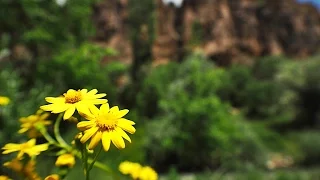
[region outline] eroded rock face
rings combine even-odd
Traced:
[[[234,62],[249,64],[251,63],[250,56],[275,55],[284,54],[290,56],[301,57],[310,55],[316,52],[320,43],[320,16],[316,9],[310,5],[302,5],[293,0],[270,1],[252,0],[185,0],[181,8],[163,4],[161,0],[156,0],[157,4],[157,15],[156,38],[153,48],[153,58],[155,64],[172,60],[176,60],[180,53],[183,53],[189,50],[199,50],[222,65],[227,65]]]
[[[133,59],[131,43],[129,39],[128,26],[128,0],[105,0],[98,3],[93,7],[93,20],[97,31],[95,36],[94,41],[101,45],[106,47],[110,47],[118,51],[119,54],[115,57],[112,57],[112,59],[120,60],[121,61],[128,64],[131,64]],[[110,61],[111,59],[106,59],[103,61]]]

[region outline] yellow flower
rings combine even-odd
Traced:
[[[28,161],[25,165],[18,159],[16,158],[8,162],[4,163],[4,166],[8,168],[13,170],[15,172],[20,174],[26,178],[28,180],[41,180],[41,179],[37,173],[35,171],[35,161],[32,160]]]
[[[94,89],[88,92],[88,90],[87,89],[77,90],[69,89],[65,94],[64,92],[63,96],[57,97],[49,97],[45,98],[47,102],[51,103],[53,104],[45,105],[41,106],[40,108],[46,111],[50,111],[53,113],[58,113],[65,112],[63,119],[69,119],[74,113],[76,109],[79,113],[86,113],[89,109],[90,107],[95,105],[96,104],[102,104],[107,103],[107,99],[98,99],[106,96],[107,95],[103,93],[101,94],[97,94],[98,90]]]
[[[157,180],[158,178],[158,176],[155,170],[148,166],[143,167],[140,171],[139,178],[141,180]]]
[[[48,176],[43,180],[60,180],[60,179],[59,175],[56,174],[52,174]]]
[[[43,125],[50,125],[51,123],[51,121],[46,119],[48,118],[50,114],[48,113],[41,113],[44,111],[40,110],[34,115],[31,115],[27,117],[23,117],[19,120],[21,123],[21,129],[17,132],[20,133],[24,133],[28,131],[28,136],[31,138],[35,138],[41,135],[36,128],[36,126]]]
[[[57,159],[55,163],[56,166],[69,166],[67,167],[72,168],[75,164],[75,157],[71,154],[63,154],[61,155],[57,158]]]
[[[133,179],[137,179],[139,177],[140,173],[140,171],[142,167],[139,163],[135,163],[126,161],[121,163],[120,163],[119,167],[119,171],[124,174],[126,175],[130,174]]]
[[[23,170],[23,173],[26,178],[26,179],[31,180],[41,180],[40,176],[39,176],[35,170],[35,168],[36,162],[34,160],[30,160],[25,166]]]
[[[90,121],[83,121],[78,123],[77,126],[81,131],[84,131],[84,133],[80,140],[81,143],[86,143],[91,137],[91,141],[88,146],[89,150],[95,148],[101,139],[102,140],[102,144],[105,151],[109,150],[111,141],[119,149],[125,148],[125,143],[123,138],[130,142],[132,142],[130,138],[125,131],[126,131],[132,134],[136,131],[133,125],[136,124],[132,121],[122,118],[130,111],[126,109],[122,110],[119,110],[118,106],[112,107],[110,110],[108,102],[105,104],[101,105],[100,109],[94,106],[90,108],[91,114],[85,114],[84,117]]]
[[[2,149],[5,150],[1,153],[4,154],[8,154],[16,151],[20,151],[19,152],[17,156],[18,159],[22,158],[22,157],[25,153],[29,155],[30,157],[39,155],[41,151],[45,151],[47,150],[49,145],[47,144],[36,145],[36,139],[32,139],[27,142],[21,144],[11,143],[5,145]]]
[[[10,178],[8,176],[0,175],[0,180],[9,180]]]
[[[20,160],[16,158],[12,160],[4,163],[3,166],[7,167],[7,168],[11,169],[16,172],[22,172],[23,166],[23,165],[20,161]]]
[[[5,105],[9,104],[10,100],[8,97],[0,96],[0,105]]]

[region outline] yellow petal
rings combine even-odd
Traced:
[[[94,124],[92,121],[81,121],[83,122],[79,122],[77,125],[77,128],[82,131],[86,130],[92,127]]]
[[[41,109],[45,111],[52,111],[54,106],[56,105],[52,104],[48,104],[50,105],[46,105],[40,106]]]
[[[87,94],[88,90],[87,89],[83,89],[80,91],[82,94],[83,95]]]
[[[102,136],[102,132],[101,131],[97,131],[95,135],[93,135],[93,138],[92,136],[91,141],[88,146],[88,149],[92,150],[93,149],[97,146],[100,141]]]
[[[53,104],[52,109],[52,113],[60,113],[65,111],[69,108],[71,108],[69,107],[73,105],[69,104]]]
[[[92,106],[89,106],[89,108],[92,114],[97,117],[98,115],[99,117],[99,112],[100,112],[98,108],[94,105],[90,105]]]
[[[119,123],[131,125],[135,125],[135,122],[128,120],[124,118],[122,118],[118,120]]]
[[[46,97],[45,100],[50,103],[65,103],[65,98],[63,97]]]
[[[115,113],[116,118],[120,118],[126,115],[129,111],[130,110],[125,109],[123,110],[121,110]]]
[[[108,100],[106,99],[96,99],[92,100],[89,100],[90,103],[95,104],[104,104],[108,102]]]
[[[132,134],[135,133],[136,129],[131,125],[126,124],[122,123],[119,123],[118,121],[118,127],[119,127],[128,132]]]
[[[20,133],[25,133],[27,130],[28,132],[28,128],[23,128],[19,130],[18,133],[22,134]]]
[[[131,140],[129,136],[120,128],[116,128],[116,131],[125,139],[131,143]]]
[[[37,145],[30,149],[32,149],[32,151],[46,151],[48,148],[49,144],[39,144],[41,145]]]
[[[105,104],[104,104],[100,106],[100,110],[101,110],[103,114],[105,114],[109,113],[109,104],[107,103]]]
[[[119,107],[117,106],[115,106],[111,108],[110,111],[110,112],[114,114],[118,112],[119,111]]]
[[[114,131],[115,132],[109,133],[112,134],[111,137],[112,142],[118,149],[122,149],[125,148],[125,144],[123,139],[120,134]]]
[[[84,132],[84,134],[81,139],[80,138],[81,143],[85,143],[88,139],[92,137],[92,135],[93,135],[97,132],[98,128],[97,127],[93,127],[88,130]]]
[[[67,109],[63,117],[64,120],[68,119],[74,114],[75,110],[75,106],[72,106],[68,109]]]
[[[9,149],[5,150],[1,153],[3,154],[7,154],[17,151],[19,151],[19,149]]]
[[[97,89],[93,89],[86,94],[90,96],[92,95],[94,95],[99,91]]]
[[[108,94],[102,93],[100,94],[98,94],[94,95],[94,98],[98,99],[106,96]]]
[[[45,113],[41,115],[40,115],[39,119],[42,120],[44,120],[48,118],[50,114],[49,113]]]
[[[102,144],[105,151],[108,151],[110,147],[110,141],[111,141],[110,137],[110,133],[108,132],[103,132],[102,137]]]
[[[27,142],[28,146],[31,147],[35,145],[36,143],[36,139],[34,138],[32,139],[31,139],[28,141]]]

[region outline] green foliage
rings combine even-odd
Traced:
[[[114,100],[116,99],[117,87],[116,80],[127,71],[127,66],[122,63],[118,62],[114,62],[110,63],[104,65],[101,60],[106,57],[111,57],[117,53],[113,50],[108,48],[104,48],[97,45],[89,44],[84,44],[77,49],[72,49],[66,50],[60,54],[54,57],[53,61],[43,61],[39,63],[38,68],[39,73],[35,76],[39,79],[37,80],[44,82],[54,84],[56,88],[58,94],[64,92],[68,89],[80,89],[84,88],[93,89],[97,89],[101,92],[108,92],[108,99]],[[38,78],[41,77],[41,80]]]
[[[277,75],[276,80],[281,84],[289,88],[290,90],[287,94],[287,99],[283,99],[295,106],[295,121],[291,123],[292,126],[297,128],[308,127],[319,127],[318,123],[320,120],[320,71],[320,60],[319,56],[315,56],[303,62],[292,61],[282,65],[281,70]]]
[[[257,60],[256,64],[252,67],[241,65],[233,65],[227,70],[229,78],[220,92],[218,92],[219,96],[225,101],[231,102],[232,106],[240,109],[248,119],[258,120],[270,125],[277,124],[284,124],[293,121],[296,114],[296,109],[295,105],[298,94],[289,86],[278,79],[279,74],[282,70],[282,66],[288,63],[284,57],[265,57]]]
[[[17,1],[5,0],[0,2],[0,11],[2,14],[0,17],[0,25],[3,29],[3,33],[8,36],[9,42],[9,46],[19,43],[27,44],[30,49],[37,55],[47,56],[48,53],[66,46],[81,42],[94,33],[94,30],[90,20],[91,8],[91,4],[95,1],[91,0],[68,0],[64,6],[59,6],[55,0],[40,1],[36,0],[25,0]]]
[[[156,165],[167,162],[174,164],[181,169],[199,168],[207,165],[214,166],[221,164],[227,168],[236,168],[241,166],[241,160],[245,159],[250,162],[255,163],[260,160],[259,154],[263,160],[262,154],[264,146],[260,138],[252,128],[241,116],[234,111],[230,105],[222,101],[217,95],[223,89],[229,77],[226,71],[220,68],[216,67],[210,62],[200,56],[191,56],[184,62],[178,66],[174,64],[170,64],[167,68],[163,67],[159,67],[153,70],[150,75],[145,79],[142,90],[137,96],[142,100],[138,107],[145,107],[145,112],[153,111],[155,115],[147,126],[149,136],[148,147],[150,152],[150,156]],[[152,97],[152,103],[147,101]],[[250,156],[246,153],[250,151]]]
[[[301,160],[300,164],[309,165],[314,165],[318,163],[320,159],[320,153],[319,155],[320,147],[320,141],[319,143],[320,133],[317,131],[313,130],[305,131],[307,130],[297,133],[291,133],[291,138],[295,140],[301,149],[303,153],[303,157],[299,159]]]

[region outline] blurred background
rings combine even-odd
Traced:
[[[102,161],[116,169],[121,161],[128,160],[151,166],[159,173],[162,179],[186,179],[190,180],[213,179],[238,179],[315,180],[320,179],[320,17],[318,9],[320,1],[310,0],[142,0],[0,0],[0,96],[8,96],[11,100],[10,104],[0,107],[0,147],[9,142],[21,142],[28,138],[17,133],[20,125],[18,119],[35,113],[41,105],[45,104],[44,97],[49,96],[58,96],[69,89],[96,88],[102,93],[106,93],[110,103],[130,110],[128,118],[136,122],[137,132],[132,136],[132,143],[127,145],[126,149],[120,151],[113,147],[111,151],[102,155]],[[38,168],[40,175],[45,176],[54,168],[55,157],[51,156],[38,161]],[[77,132],[73,124],[64,123],[62,133],[70,142]],[[66,179],[83,179],[81,166],[73,169]],[[98,180],[106,180],[104,172],[95,169],[91,176]],[[0,174],[13,174],[10,170],[0,167]],[[8,157],[0,156],[1,165]]]

